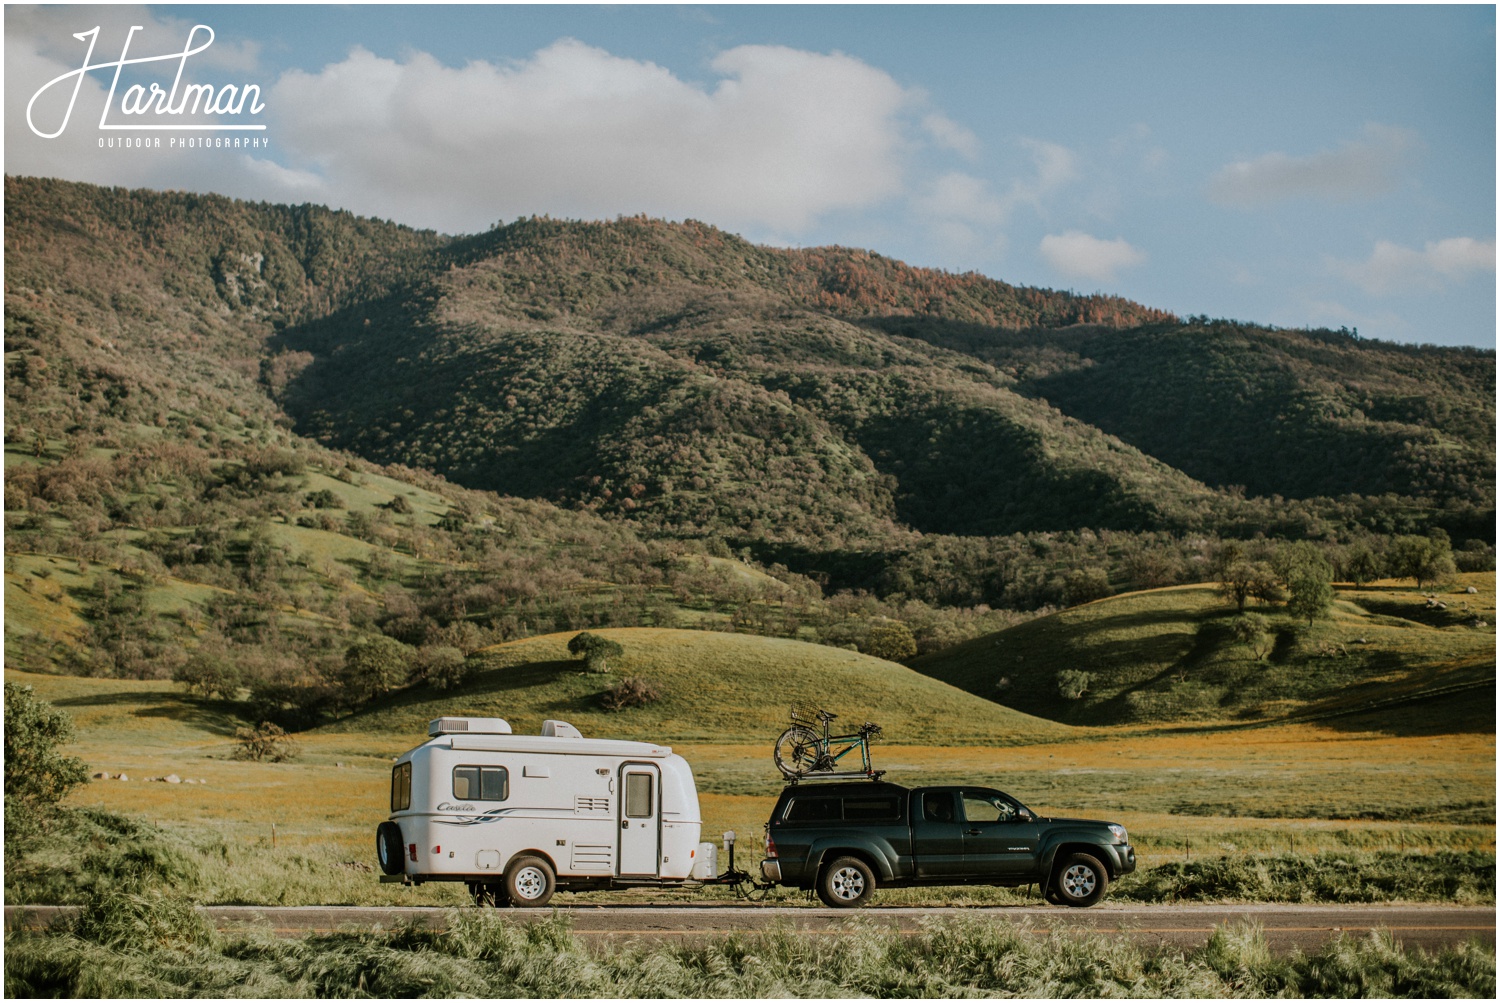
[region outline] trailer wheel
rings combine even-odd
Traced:
[[[824,868],[818,879],[817,888],[818,894],[824,903],[833,908],[850,908],[862,905],[873,895],[876,884],[873,872],[865,862],[855,857],[841,857],[834,860]]]
[[[511,906],[530,907],[541,907],[549,901],[555,889],[555,876],[552,869],[544,859],[534,856],[522,856],[513,861],[507,869],[504,884],[504,892]]]
[[[403,838],[399,827],[394,821],[381,822],[377,829],[377,855],[382,871],[388,875],[402,874],[404,868],[404,853]]]

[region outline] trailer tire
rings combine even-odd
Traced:
[[[540,907],[546,905],[555,891],[555,875],[550,865],[543,858],[528,855],[516,858],[506,869],[503,891],[509,905],[521,907]]]
[[[398,825],[391,821],[381,822],[377,829],[377,855],[382,871],[388,875],[402,874],[404,868],[404,848],[402,834]]]

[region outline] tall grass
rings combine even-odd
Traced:
[[[1306,903],[1434,902],[1482,905],[1495,902],[1495,857],[1493,852],[1473,850],[1461,852],[1443,851],[1427,854],[1389,852],[1359,853],[1296,854],[1262,857],[1239,855],[1163,864],[1125,877],[1110,893],[1115,897],[1140,902],[1235,901]]]
[[[790,927],[681,944],[586,944],[560,918],[524,923],[477,911],[453,913],[445,933],[404,927],[388,934],[343,933],[283,941],[267,934],[208,936],[188,925],[103,942],[85,928],[61,935],[18,934],[7,938],[5,988],[8,996],[158,996],[349,997],[479,996],[680,998],[789,997],[1224,997],[1241,996],[1406,997],[1446,996],[1492,998],[1495,991],[1494,951],[1473,942],[1433,954],[1402,949],[1388,934],[1336,939],[1312,954],[1273,955],[1257,927],[1221,928],[1200,948],[1185,952],[1152,950],[1101,932],[1040,934],[1019,923],[937,922],[910,936],[856,921],[832,937],[805,937]]]

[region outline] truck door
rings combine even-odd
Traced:
[[[964,824],[958,814],[956,791],[952,789],[916,791],[912,799],[912,852],[915,859],[915,876],[920,879],[951,877],[964,874]]]
[[[657,876],[659,872],[660,844],[660,785],[658,768],[650,764],[626,764],[621,769],[620,782],[621,788],[619,826],[618,874],[623,877]]]
[[[1034,875],[1037,871],[1038,822],[1024,820],[1020,815],[1019,806],[1006,796],[987,790],[965,790],[961,798],[964,817],[964,873],[974,877],[1017,876]]]

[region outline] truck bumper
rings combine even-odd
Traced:
[[[1125,845],[1116,845],[1111,847],[1116,859],[1116,876],[1132,873],[1136,870],[1136,857],[1134,848],[1126,843]]]
[[[780,883],[782,879],[781,866],[779,859],[773,858],[763,859],[760,866],[763,877],[768,881],[775,883]]]

